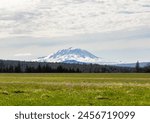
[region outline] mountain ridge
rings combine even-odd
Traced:
[[[71,48],[59,50],[56,52],[52,53],[49,55],[45,57],[39,57],[39,58],[34,60],[34,61],[43,62],[55,62],[62,63],[60,62],[64,63],[67,62],[68,64],[70,60],[71,62],[69,63],[97,63],[102,61],[102,59],[101,58],[94,55],[86,50],[82,50],[84,49],[69,47]]]
[[[40,57],[36,59],[35,59],[31,61],[42,62],[46,62],[59,63],[76,64],[92,64],[107,65],[111,65],[123,67],[135,67],[136,63],[129,63],[117,62],[113,62],[113,61],[104,59],[100,57],[98,57],[94,55],[88,51],[83,49],[70,47],[71,48],[66,49],[62,49],[50,54],[46,56]],[[142,67],[144,67],[148,65],[150,63],[148,62],[141,62],[140,65]]]

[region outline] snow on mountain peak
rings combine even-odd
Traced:
[[[75,63],[97,63],[101,61],[102,60],[98,57],[85,50],[77,48],[75,48],[71,47],[67,49],[63,49],[49,55],[45,57],[39,58],[33,61],[44,62],[60,62],[69,63],[70,60],[71,64],[74,60]]]

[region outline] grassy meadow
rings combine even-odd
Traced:
[[[38,74],[0,74],[0,106],[117,106],[136,106],[140,105],[144,106],[146,105],[150,106],[150,74],[138,74],[134,73],[130,74],[126,73],[122,74],[123,73],[112,73],[114,74],[109,73],[105,74],[97,73],[93,74],[93,73],[74,74],[68,73],[62,73]]]

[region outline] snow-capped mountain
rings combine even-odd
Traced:
[[[71,46],[71,48],[60,50],[45,57],[41,57],[37,59],[36,59],[32,61],[45,62],[54,62],[69,63],[98,63],[103,62],[102,58],[100,58],[96,56],[85,50],[77,48],[72,48]]]
[[[74,48],[70,47],[72,48],[64,49],[60,50],[49,55],[48,56],[40,57],[37,59],[36,59],[32,61],[41,62],[47,62],[62,63],[77,64],[81,64],[85,63],[87,64],[91,63],[94,64],[107,65],[111,65],[123,67],[135,67],[136,63],[128,63],[113,61],[107,59],[107,60],[103,58],[98,57],[94,55],[88,51],[78,48]],[[150,63],[148,62],[141,62],[140,65],[140,67],[144,67]]]

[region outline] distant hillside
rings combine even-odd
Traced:
[[[136,63],[128,63],[124,64],[117,64],[114,66],[126,67],[130,67],[134,68],[136,65]],[[141,62],[140,61],[139,66],[143,68],[150,65],[150,62]]]

